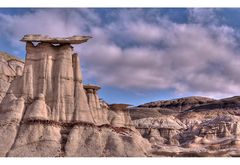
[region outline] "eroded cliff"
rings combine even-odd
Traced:
[[[0,156],[52,156],[56,157],[75,156],[240,156],[240,96],[217,100],[198,96],[152,102],[129,108],[127,104],[108,104],[99,98],[98,94],[99,86],[91,84],[83,84],[79,55],[74,52],[72,45],[86,42],[92,37],[84,36],[75,36],[67,38],[51,38],[47,36],[35,35],[26,35],[22,40],[26,45],[26,58],[24,62],[5,53],[0,53]]]
[[[173,100],[153,102],[129,109],[134,124],[144,138],[148,139],[152,146],[152,154],[156,156],[240,156],[240,148],[239,141],[240,135],[239,133],[240,129],[239,125],[240,103],[239,105],[240,97],[234,97],[225,99],[215,100],[210,98],[198,97],[190,97]]]
[[[7,81],[8,85],[2,84],[6,90],[0,105],[0,156],[147,156],[150,145],[146,139],[142,138],[139,132],[133,127],[129,126],[125,116],[127,113],[122,112],[117,113],[110,110],[104,102],[100,101],[97,93],[98,87],[94,85],[83,85],[79,57],[73,50],[72,44],[79,44],[85,42],[92,37],[82,36],[75,36],[68,38],[51,38],[46,36],[36,35],[26,35],[22,40],[26,45],[26,58],[22,73],[14,72],[9,72],[6,59],[1,66],[5,69],[1,68],[5,76],[13,78]]]

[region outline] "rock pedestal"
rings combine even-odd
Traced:
[[[14,90],[14,93],[19,96],[19,94],[23,94],[26,100],[33,100],[38,97],[39,94],[43,94],[45,98],[46,105],[48,105],[50,109],[50,113],[48,115],[48,120],[60,121],[67,122],[77,121],[88,122],[93,123],[93,119],[91,115],[89,106],[87,101],[87,97],[83,88],[81,72],[80,67],[79,58],[77,54],[73,52],[73,48],[69,40],[69,43],[65,42],[61,45],[61,39],[59,45],[53,45],[56,41],[47,40],[41,39],[36,40],[33,36],[32,40],[28,39],[22,40],[27,42],[26,47],[27,52],[25,66],[22,79],[20,83],[21,85],[18,89]],[[36,45],[36,46],[30,41],[37,41],[41,42]]]
[[[91,84],[86,84],[88,85],[84,85],[84,87],[87,97],[89,107],[93,116],[94,122],[95,123],[98,125],[109,124],[108,117],[108,110],[105,109],[101,107],[99,98],[97,92],[100,88],[99,86]]]

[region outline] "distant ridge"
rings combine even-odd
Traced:
[[[190,96],[192,97],[187,97],[174,99],[170,100],[163,100],[151,102],[140,105],[137,107],[150,108],[162,108],[175,109],[179,111],[185,110],[190,108],[190,107],[207,103],[209,103],[216,100],[211,98],[199,96]]]

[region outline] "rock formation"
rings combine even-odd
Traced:
[[[7,92],[7,90],[10,85],[10,84],[15,77],[17,76],[21,76],[22,74],[24,63],[24,62],[19,59],[16,58],[6,53],[2,52],[0,52],[0,103]]]
[[[240,156],[239,133],[240,97],[235,97],[224,99],[216,100],[208,98],[198,97],[188,97],[179,99],[163,101],[153,102],[131,108],[129,110],[135,126],[140,132],[144,138],[148,139],[152,146],[152,154],[156,156]]]
[[[25,35],[21,41],[26,42],[26,56],[25,63],[5,53],[0,53],[0,88],[1,92],[0,99],[0,156],[54,156],[58,157],[73,156],[240,156],[240,96],[217,100],[204,97],[189,97],[171,100],[159,101],[148,103],[134,107],[130,107],[126,104],[109,104],[99,98],[98,94],[99,86],[91,84],[84,84],[81,72],[79,55],[74,52],[72,44],[80,44],[88,41],[92,37],[84,36],[75,36],[67,38],[51,38],[47,36],[35,35]]]
[[[0,84],[7,89],[6,95],[2,95],[3,98],[0,105],[0,156],[147,156],[150,144],[146,139],[142,138],[140,133],[135,129],[127,126],[129,120],[125,120],[126,116],[116,113],[114,117],[120,120],[121,125],[113,124],[108,119],[111,112],[107,104],[99,100],[97,92],[100,87],[93,85],[83,85],[79,56],[73,50],[72,44],[78,44],[86,42],[92,37],[84,36],[75,36],[67,38],[51,38],[47,36],[35,35],[25,35],[21,41],[26,42],[26,55],[25,64],[22,73],[18,67],[12,72],[5,62],[1,65],[2,73],[2,79],[10,85]],[[5,78],[11,78],[11,80]]]
[[[109,124],[108,117],[108,109],[101,107],[100,99],[99,98],[97,92],[100,88],[101,87],[91,84],[86,84],[88,85],[84,85],[84,87],[87,97],[89,107],[91,111],[92,117],[93,115],[93,119],[95,123],[95,124],[99,124],[101,125],[105,124]]]

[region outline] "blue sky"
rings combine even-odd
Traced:
[[[175,98],[196,95],[218,98],[227,97],[240,94],[240,64],[239,45],[240,9],[210,9],[193,8],[183,9],[162,8],[144,9],[115,9],[111,8],[107,9],[100,8],[96,9],[77,8],[67,9],[24,9],[16,8],[12,9],[2,8],[0,11],[0,50],[10,53],[24,59],[25,56],[24,43],[18,42],[24,34],[41,34],[64,37],[74,35],[89,35],[93,37],[89,42],[75,47],[75,50],[80,54],[82,70],[84,78],[84,83],[93,83],[103,86],[99,93],[101,98],[110,103],[127,103],[136,105],[151,101]]]

